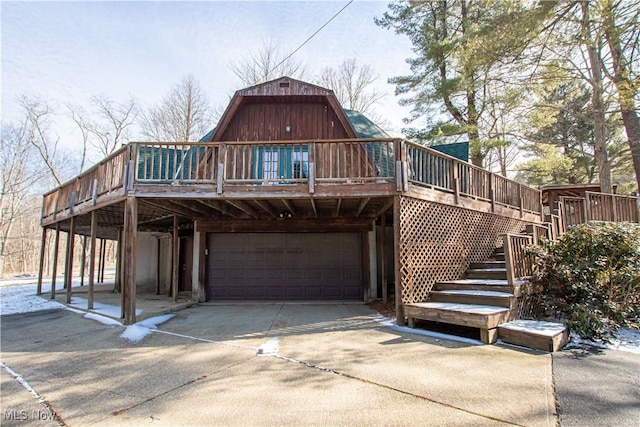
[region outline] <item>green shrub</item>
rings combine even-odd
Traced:
[[[583,338],[607,341],[616,336],[619,327],[638,327],[640,320],[640,225],[628,223],[589,223],[573,227],[557,241],[530,248],[534,261],[534,271],[531,281],[532,289],[539,295],[546,310],[565,318],[568,327]]]

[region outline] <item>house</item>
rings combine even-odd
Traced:
[[[331,90],[285,77],[237,91],[214,130],[199,142],[155,143],[130,143],[78,177],[44,195],[42,215],[43,243],[48,233],[56,232],[56,243],[61,233],[88,235],[91,253],[95,253],[96,239],[110,239],[119,241],[118,288],[123,294],[122,316],[127,324],[135,321],[136,295],[145,292],[169,293],[175,300],[181,292],[189,292],[194,301],[255,300],[348,300],[367,301],[387,295],[394,288],[399,323],[405,323],[404,306],[426,300],[435,282],[459,278],[471,264],[486,260],[500,244],[501,234],[515,232],[542,221],[541,191],[486,171],[445,153],[388,135],[359,113],[343,109]],[[67,263],[65,280],[70,283],[71,264]],[[70,244],[66,256],[72,260],[74,247]],[[73,291],[70,285],[66,289],[68,301]],[[58,256],[57,242],[52,252]],[[88,269],[93,270],[93,256]]]

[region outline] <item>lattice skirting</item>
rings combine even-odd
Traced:
[[[520,232],[524,230],[527,222],[515,219],[427,201],[400,195],[400,242],[399,247],[402,303],[425,302],[435,282],[459,279],[471,263],[484,261],[490,257],[496,247],[502,246],[499,234]]]

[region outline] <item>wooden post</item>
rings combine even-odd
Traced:
[[[364,231],[361,233],[362,243],[362,257],[363,279],[363,284],[364,288],[363,290],[364,302],[369,302],[371,297],[371,282],[370,265],[369,238],[368,231]]]
[[[160,281],[161,267],[160,269],[161,263],[161,240],[159,237],[157,240],[157,246],[156,267],[156,295],[160,295]]]
[[[386,211],[382,213],[381,222],[382,234],[381,232],[380,243],[381,248],[380,253],[381,276],[382,289],[382,293],[383,303],[388,303],[388,286],[386,274]]]
[[[401,271],[400,248],[400,239],[401,235],[400,230],[401,225],[400,218],[401,207],[400,202],[400,196],[395,196],[394,199],[393,211],[394,229],[394,265],[395,287],[396,322],[399,326],[404,326],[405,324],[404,308],[402,300],[402,282]]]
[[[95,262],[96,243],[97,229],[97,211],[93,210],[91,213],[91,226],[90,237],[89,260],[89,276],[88,287],[89,285],[88,294],[88,302],[87,309],[93,309],[94,291]]]
[[[495,182],[494,184],[495,179],[495,175],[493,174],[489,174],[489,194],[491,206],[491,212],[495,212]]]
[[[36,295],[42,295],[42,287],[43,275],[45,255],[46,254],[45,250],[47,234],[47,228],[43,226],[40,253],[39,265],[38,276],[37,288]]]
[[[123,229],[118,229],[118,237],[116,249],[116,261],[115,265],[114,288],[114,293],[122,293],[122,285],[123,257],[122,248],[124,237],[124,233]]]
[[[134,197],[127,197],[125,202],[124,225],[124,248],[120,251],[123,256],[123,270],[124,282],[122,287],[124,296],[123,301],[124,323],[128,325],[132,324],[136,322],[136,270],[138,206],[138,200]]]
[[[101,239],[101,260],[100,275],[99,282],[102,283],[104,282],[104,276],[106,260],[106,249],[107,243],[106,245],[107,240],[105,239]]]
[[[588,192],[585,192],[584,195],[585,218],[584,220],[587,224],[591,219],[592,214],[591,209],[591,200]]]
[[[207,248],[207,236],[206,232],[197,232],[200,236],[198,248],[199,253],[198,272],[198,290],[199,288],[198,298],[197,302],[203,302],[207,301],[206,288],[206,269],[207,257],[206,259],[208,253]]]
[[[73,261],[75,238],[75,218],[72,216],[70,219],[70,226],[68,235],[67,246],[67,268],[65,272],[66,301],[67,305],[71,303],[72,295],[72,283]]]
[[[514,267],[513,250],[509,234],[503,234],[503,246],[504,250],[506,271],[508,284],[511,286],[513,286],[515,282],[515,274]]]
[[[80,286],[84,286],[85,265],[86,257],[86,250],[87,236],[83,236],[82,239],[82,251],[80,267]]]
[[[452,161],[452,182],[454,194],[454,202],[456,205],[459,204],[460,194],[460,182],[459,177],[458,162],[456,161]]]
[[[56,281],[58,258],[59,246],[60,228],[60,224],[58,221],[56,224],[56,231],[54,245],[52,276],[51,289],[50,297],[53,301],[56,295]]]
[[[521,219],[524,215],[523,208],[524,210],[524,201],[522,189],[522,184],[518,184],[518,199],[520,216]]]
[[[174,215],[173,222],[172,249],[172,275],[171,290],[171,294],[173,301],[177,301],[178,297],[178,292],[179,270],[179,250],[180,246],[178,228],[179,230],[179,221],[178,216]]]
[[[613,194],[610,195],[611,199],[612,222],[617,222],[618,220],[617,210],[616,201],[616,196]]]

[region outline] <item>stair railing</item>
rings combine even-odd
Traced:
[[[532,265],[530,256],[525,252],[525,247],[533,243],[535,239],[531,236],[518,234],[503,234],[503,244],[505,256],[505,261],[508,283],[512,286],[522,280],[529,278],[532,274]]]

